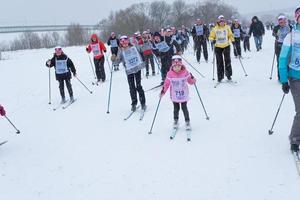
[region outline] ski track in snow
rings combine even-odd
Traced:
[[[242,60],[249,76],[245,77],[239,61],[232,56],[233,80],[238,82],[237,87],[226,83],[215,89],[212,79],[212,53],[209,48],[209,62],[197,64],[192,48],[183,55],[207,78],[201,78],[193,69],[186,65],[197,79],[197,85],[211,120],[207,121],[194,87],[190,87],[191,98],[188,104],[192,128],[192,141],[188,143],[183,129],[184,123],[182,112],[180,112],[180,129],[172,142],[169,138],[172,128],[173,107],[168,94],[163,97],[152,135],[148,134],[158,101],[159,91],[150,91],[146,93],[148,107],[143,121],[139,121],[139,112],[135,113],[126,123],[123,119],[130,111],[130,99],[126,76],[123,67],[119,72],[113,73],[113,78],[110,113],[106,115],[109,81],[92,87],[93,75],[84,47],[68,47],[63,50],[73,61],[77,69],[78,77],[94,92],[91,96],[76,79],[72,79],[74,94],[77,102],[65,110],[60,109],[54,112],[52,108],[60,102],[58,84],[55,80],[53,68],[51,72],[52,96],[52,105],[48,106],[48,70],[45,66],[46,60],[52,56],[53,49],[29,50],[3,53],[9,60],[0,61],[0,101],[6,108],[7,114],[21,131],[21,135],[14,135],[14,130],[3,117],[0,121],[0,137],[2,142],[8,139],[8,143],[0,147],[0,177],[1,199],[6,200],[14,199],[31,200],[41,199],[46,200],[61,199],[84,200],[93,199],[114,200],[118,199],[139,200],[182,200],[187,199],[208,200],[277,200],[292,199],[299,195],[300,181],[290,152],[288,139],[294,114],[294,106],[290,93],[285,100],[274,128],[274,135],[269,136],[268,131],[272,123],[282,95],[281,86],[277,81],[275,69],[273,80],[269,80],[273,54],[274,40],[269,30],[264,38],[263,50],[257,53],[251,37],[251,52],[242,55],[251,58]],[[147,79],[143,77],[142,84],[145,90],[160,83],[160,75]],[[111,79],[107,63],[105,63],[107,79]]]

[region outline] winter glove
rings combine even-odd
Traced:
[[[88,47],[86,47],[86,50],[89,54],[89,50]]]
[[[5,116],[6,114],[6,112],[3,106],[1,104],[0,106],[0,114],[1,116]]]
[[[282,85],[282,89],[285,94],[288,94],[290,89],[290,87],[288,83],[283,83]]]
[[[116,61],[116,55],[114,54],[111,55],[111,60],[112,62]]]
[[[163,87],[159,94],[159,97],[162,98],[165,94],[164,88]]]
[[[46,66],[49,67],[51,66],[51,60],[50,59],[46,62]]]
[[[106,51],[108,50],[104,50],[104,53],[108,52]]]
[[[74,75],[72,76],[77,77],[77,74],[75,73],[72,74]]]

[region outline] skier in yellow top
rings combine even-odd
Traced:
[[[234,42],[234,38],[230,26],[227,25],[225,19],[223,15],[219,15],[217,23],[216,25],[212,30],[210,34],[209,39],[215,43],[215,51],[217,63],[217,68],[218,82],[221,82],[224,77],[224,66],[225,68],[225,74],[228,80],[231,81],[232,71],[230,52],[230,46],[231,42]],[[223,58],[223,54],[224,56],[224,61]],[[225,66],[224,64],[225,61]]]

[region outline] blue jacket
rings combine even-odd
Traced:
[[[280,82],[282,83],[286,83],[288,82],[288,78],[300,79],[300,24],[297,24],[292,31],[292,32],[287,35],[284,40],[281,51],[279,59],[279,64]]]

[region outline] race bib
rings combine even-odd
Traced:
[[[56,74],[63,74],[69,72],[67,65],[67,61],[68,59],[64,60],[56,60],[55,68]]]
[[[219,44],[226,44],[228,43],[227,30],[217,30],[216,33],[216,43]]]
[[[185,78],[171,78],[171,81],[170,79],[172,89],[171,90],[171,97],[172,101],[177,102],[184,102],[188,101],[188,96],[189,98],[188,92],[187,77],[183,77]]]
[[[160,52],[165,52],[169,51],[170,47],[168,45],[165,41],[161,41],[163,42],[157,43],[155,45]]]
[[[204,33],[204,31],[203,26],[196,26],[196,35],[199,36],[203,35]]]
[[[292,54],[291,61],[289,67],[295,70],[300,71],[300,31],[296,31],[298,30],[292,32]]]
[[[102,53],[100,49],[100,45],[98,43],[96,44],[91,44],[92,51],[94,55],[94,56],[98,56],[102,55]]]
[[[240,38],[241,34],[240,29],[235,29],[233,30],[234,32],[234,37],[236,38]]]
[[[126,66],[126,70],[130,70],[142,64],[144,62],[141,59],[140,55],[136,48],[137,47],[130,47],[130,48],[124,51],[123,50],[123,55],[125,62]]]
[[[110,40],[111,47],[118,47],[117,40],[115,38],[114,40]]]

